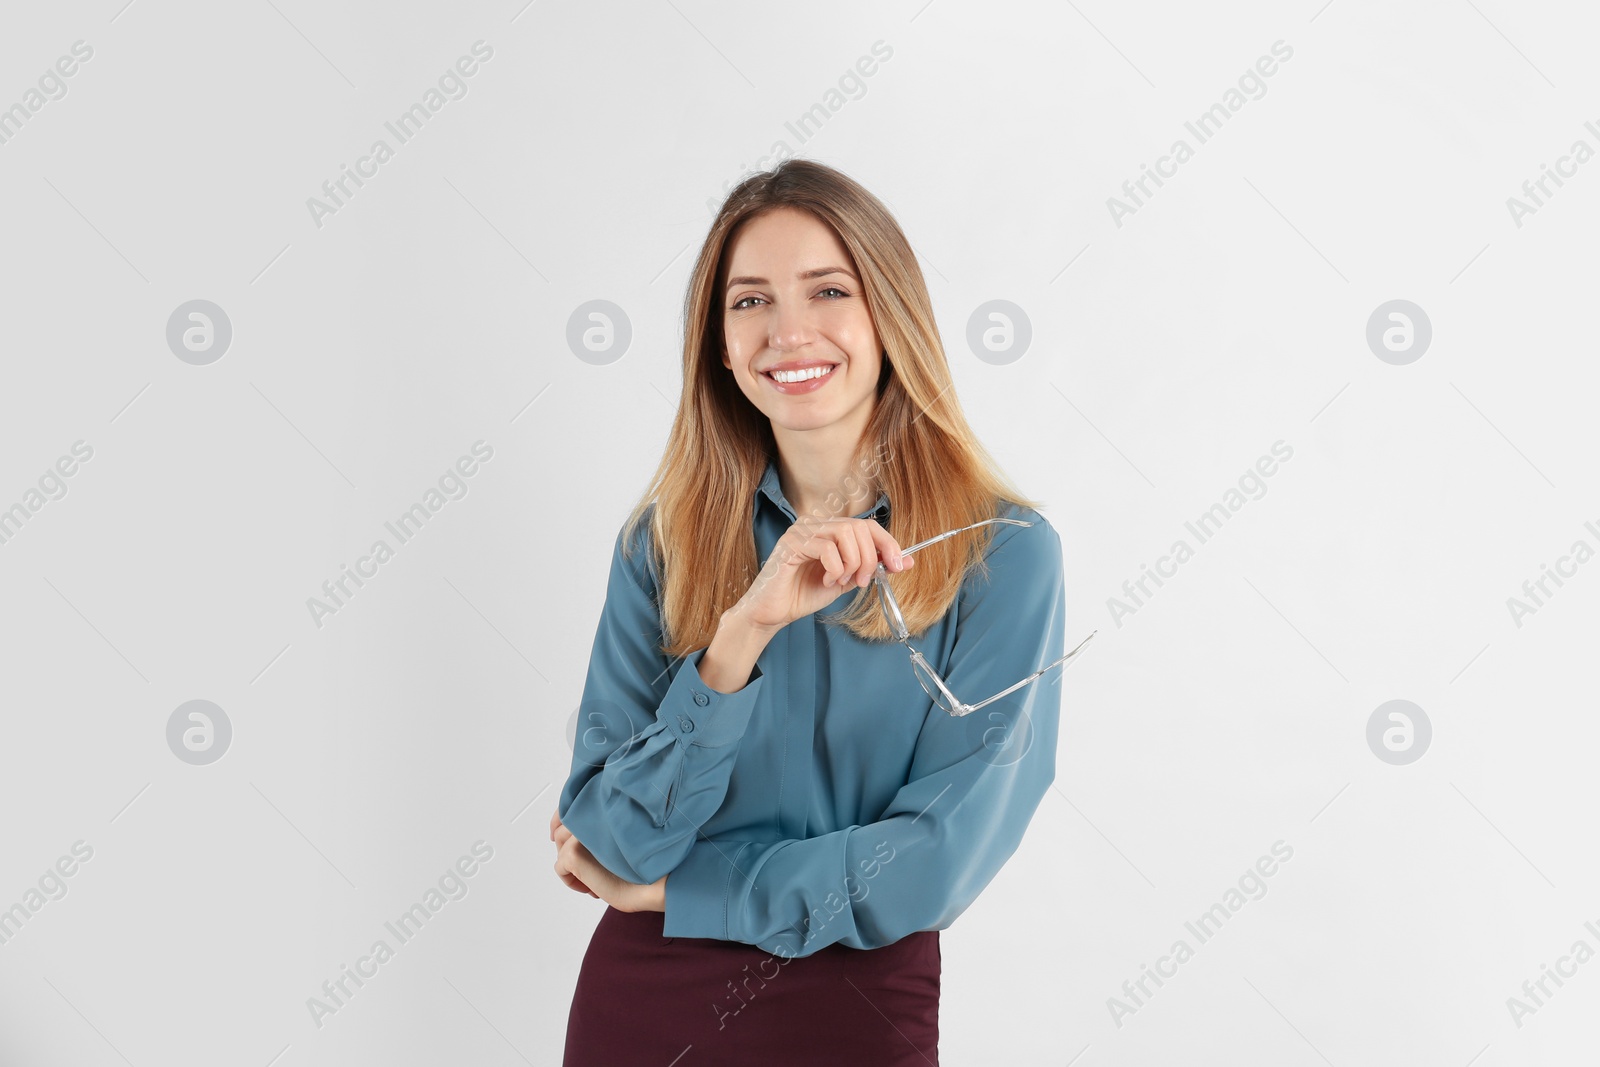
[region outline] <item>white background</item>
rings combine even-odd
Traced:
[[[1600,123],[1595,11],[1580,3],[956,3],[313,4],[303,0],[10,5],[0,35],[0,107],[16,103],[80,39],[94,54],[1,148],[0,507],[11,508],[81,439],[94,453],[1,547],[0,908],[19,903],[80,839],[94,852],[0,949],[0,1064],[557,1064],[578,963],[602,906],[555,881],[548,834],[616,530],[656,464],[679,397],[682,291],[716,200],[775,146],[843,168],[890,205],[921,257],[964,408],[988,447],[1064,536],[1071,637],[1101,631],[1068,675],[1057,776],[1012,863],[944,937],[943,1063],[1533,1066],[1593,1058],[1600,964],[1591,960],[1518,1026],[1506,1002],[1600,923],[1593,666],[1600,564],[1590,560],[1518,625],[1506,603],[1596,527],[1594,265],[1600,161],[1589,161],[1517,226],[1506,202]],[[334,1015],[315,1025],[306,1004],[479,839],[494,857]],[[396,556],[319,627],[306,605],[481,439],[494,455]],[[221,706],[234,732],[223,759],[193,767],[167,746],[173,710],[196,698]],[[1424,708],[1434,733],[1422,759],[1392,766],[1367,746],[1368,718],[1392,698]],[[569,315],[595,298],[623,308],[634,339],[609,366],[580,361],[565,341]],[[221,306],[234,335],[221,359],[196,367],[168,348],[167,319],[195,298]],[[1425,310],[1433,342],[1413,363],[1380,361],[1366,342],[1368,317],[1396,298]],[[1009,364],[981,360],[965,341],[971,315],[996,298],[1025,310],[1033,342]],[[494,53],[408,144],[384,130],[481,38]],[[1185,930],[1281,839],[1294,854],[1207,944]],[[1185,529],[1281,439],[1294,454],[1203,546]],[[1206,144],[1185,130],[1281,39],[1294,53]],[[306,202],[383,136],[396,154],[319,227]],[[1182,136],[1196,154],[1119,226],[1106,203]],[[1196,954],[1118,1026],[1107,1000],[1182,937]],[[1181,537],[1197,551],[1131,616],[1107,606]],[[877,40],[893,51],[853,95],[828,96]],[[785,123],[839,105],[804,143]]]

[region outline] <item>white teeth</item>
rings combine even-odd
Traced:
[[[791,384],[823,376],[832,370],[832,366],[821,366],[798,371],[785,371],[769,372],[771,377],[780,382],[787,384]]]

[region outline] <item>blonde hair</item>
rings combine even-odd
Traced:
[[[996,516],[1003,501],[1035,509],[1039,503],[1021,496],[974,435],[957,401],[926,284],[910,244],[887,208],[863,186],[834,168],[806,159],[787,159],[771,171],[752,175],[730,193],[710,227],[693,270],[685,297],[682,394],[661,462],[622,530],[624,552],[632,554],[636,527],[648,517],[667,657],[683,656],[710,643],[722,615],[742,597],[760,571],[751,519],[760,481],[777,448],[770,421],[745,396],[722,361],[725,257],[740,224],[784,206],[806,211],[833,229],[851,257],[885,354],[874,411],[852,458],[852,469],[874,472],[892,507],[886,529],[903,547],[939,533]],[[920,634],[949,611],[969,567],[980,567],[996,526],[987,526],[919,551],[915,568],[895,576],[895,593],[911,633]],[[864,640],[892,639],[870,583],[832,621]]]

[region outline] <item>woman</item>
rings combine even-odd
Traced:
[[[950,926],[1010,857],[1054,775],[1060,675],[1021,685],[1064,658],[1064,593],[1059,535],[996,470],[959,410],[924,280],[906,238],[884,205],[849,177],[815,162],[791,159],[735,188],[712,225],[688,286],[682,398],[659,469],[616,540],[605,602],[586,679],[572,769],[551,824],[560,878],[608,903],[586,953],[569,1017],[565,1064],[937,1064],[940,930]],[[905,628],[894,627],[880,583],[886,585]],[[960,530],[914,552],[912,543]]]

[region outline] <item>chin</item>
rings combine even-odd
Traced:
[[[818,413],[809,417],[799,418],[775,416],[771,417],[773,424],[789,431],[796,432],[811,431],[824,428],[838,421],[838,417],[830,414]]]

